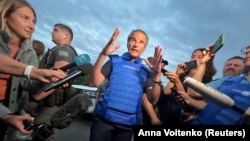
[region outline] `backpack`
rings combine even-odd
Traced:
[[[72,97],[75,95],[76,91],[74,87],[68,86],[70,87],[64,88],[58,88],[51,94],[43,100],[44,104],[49,107],[55,106],[60,106],[62,105]],[[41,60],[39,64],[39,68],[44,68],[48,69],[54,66],[54,62],[52,63],[49,62],[50,58],[52,54],[58,46],[55,46],[47,51]],[[75,49],[72,46],[68,46],[76,53],[74,54],[78,55]]]

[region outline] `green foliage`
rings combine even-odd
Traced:
[[[89,77],[89,75],[85,76],[81,76],[73,80],[73,84],[76,85],[87,85]]]

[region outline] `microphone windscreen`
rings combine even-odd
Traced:
[[[79,66],[86,63],[90,63],[91,59],[89,55],[87,54],[83,54],[79,55],[74,58],[74,63],[77,65],[75,66]]]
[[[77,68],[80,69],[84,77],[85,76],[89,74],[93,71],[93,65],[90,63],[86,63],[82,65]]]
[[[73,97],[69,100],[56,111],[51,117],[50,122],[52,126],[58,129],[62,129],[68,127],[76,118],[80,116],[87,111],[89,107],[93,105],[93,104],[90,98],[87,94],[81,93],[82,94],[77,94],[77,95]]]
[[[233,106],[234,104],[234,100],[230,98],[230,97],[215,89],[196,80],[192,78],[188,77],[184,80],[184,82],[183,83],[194,90],[200,94],[206,99],[218,104],[219,105],[222,107],[227,108],[229,108]]]

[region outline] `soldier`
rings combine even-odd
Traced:
[[[32,45],[34,49],[36,52],[36,53],[39,61],[39,63],[42,58],[44,54],[45,48],[44,43],[38,40],[33,40],[32,43]]]
[[[74,58],[78,55],[74,48],[70,45],[73,38],[73,33],[70,27],[64,24],[58,23],[59,24],[55,24],[52,33],[52,40],[56,45],[56,46],[47,51],[40,62],[39,67],[42,68],[59,68],[68,64],[72,63]],[[53,89],[47,92],[42,91],[32,96],[30,96],[30,101],[27,105],[26,108],[29,112],[34,113],[34,108],[39,105],[39,113],[37,110],[35,117],[35,122],[38,124],[43,123],[50,124],[50,119],[53,113],[58,110],[60,106],[64,104],[71,96],[71,95],[75,94],[75,90],[74,88],[70,86],[71,87]],[[55,139],[55,135],[53,134],[44,141],[54,141]],[[43,104],[40,103],[40,101],[43,101]]]

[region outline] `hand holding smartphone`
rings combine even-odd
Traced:
[[[212,50],[210,51],[214,54],[224,45],[225,39],[225,34],[221,34],[220,36],[214,44]]]

